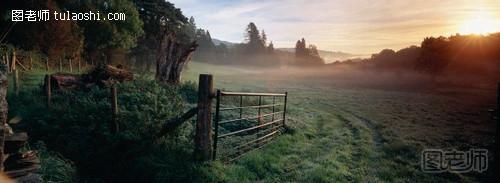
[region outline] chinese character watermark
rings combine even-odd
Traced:
[[[11,21],[23,21],[24,15],[24,11],[22,10],[12,10],[11,13],[11,17],[12,17]]]
[[[461,151],[453,150],[447,151],[439,149],[426,149],[422,152],[421,161],[421,167],[423,172],[430,173],[440,173],[448,171],[458,173],[465,173],[469,172],[474,171],[481,173],[488,169],[488,150],[484,149],[471,149],[468,151]]]
[[[64,11],[60,11],[52,10],[54,11],[46,10],[11,10],[11,21],[26,21],[30,22],[41,21],[47,21],[51,20],[60,21],[99,21],[103,20],[114,21],[126,21],[126,13],[112,13],[114,12],[107,13],[105,17],[101,17],[101,13],[99,11],[77,12]]]

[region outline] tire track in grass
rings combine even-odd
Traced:
[[[361,122],[371,131],[373,144],[374,144],[375,148],[380,149],[383,147],[384,140],[381,134],[376,127],[376,122],[374,122],[374,121],[359,115],[351,111],[345,109],[341,109],[345,112],[348,113],[359,120]]]
[[[376,126],[377,123],[373,120],[371,120],[367,118],[357,114],[349,110],[345,109],[341,107],[336,106],[335,104],[328,103],[325,105],[328,105],[343,113],[346,113],[355,118],[363,124],[366,128],[370,130],[370,133],[372,137],[372,141],[376,149],[380,151],[383,146],[384,140],[381,134],[378,130]]]

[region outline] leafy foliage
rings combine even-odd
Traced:
[[[44,141],[49,149],[56,151],[75,163],[82,180],[95,181],[129,181],[133,180],[150,182],[162,180],[183,180],[170,172],[179,171],[192,171],[193,166],[184,163],[189,161],[192,148],[191,140],[193,135],[192,123],[186,123],[172,133],[160,138],[154,138],[162,125],[168,119],[181,113],[186,105],[182,98],[183,92],[192,93],[192,87],[186,87],[162,86],[153,81],[137,81],[132,83],[120,84],[118,90],[120,132],[115,134],[111,133],[110,128],[111,117],[110,112],[109,89],[96,87],[88,92],[62,92],[54,94],[52,107],[48,109],[45,105],[45,98],[39,89],[24,91],[16,98],[8,97],[11,106],[10,115],[23,117],[23,122],[17,127],[28,132],[31,138]]]

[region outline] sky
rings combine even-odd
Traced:
[[[304,37],[308,44],[316,44],[320,50],[339,51],[360,54],[367,54],[376,53],[385,48],[397,50],[412,45],[419,45],[423,38],[430,36],[448,36],[458,33],[464,34],[475,33],[500,32],[500,0],[403,0],[167,0],[183,11],[184,15],[188,17],[193,16],[198,27],[209,30],[213,38],[239,43],[244,41],[244,32],[246,25],[250,22],[254,22],[260,30],[264,29],[269,40],[273,41],[275,47],[294,47],[297,40]]]

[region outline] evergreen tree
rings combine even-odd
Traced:
[[[272,41],[271,41],[268,46],[267,49],[269,54],[270,52],[271,54],[274,53],[274,45]]]
[[[262,41],[261,35],[260,35],[256,25],[252,22],[250,22],[246,29],[246,37],[247,45],[246,53],[250,53],[252,54],[257,53],[261,53],[264,49],[264,45]]]
[[[265,45],[263,46],[267,45],[267,36],[264,30],[262,30],[261,35],[261,39],[262,45]]]

